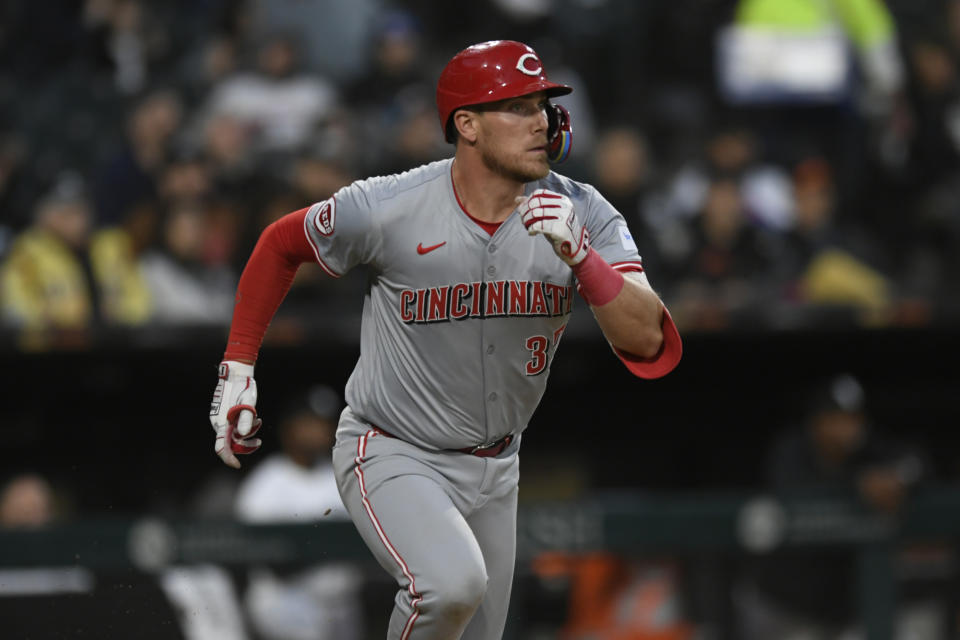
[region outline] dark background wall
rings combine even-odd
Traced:
[[[641,489],[694,489],[760,486],[762,456],[775,432],[802,415],[805,390],[823,374],[844,370],[858,374],[867,390],[870,412],[877,427],[928,448],[939,480],[954,481],[960,469],[957,451],[960,414],[956,400],[960,377],[954,358],[960,351],[960,331],[839,331],[687,334],[682,364],[666,378],[647,382],[631,377],[602,341],[587,337],[565,340],[554,364],[548,390],[524,437],[522,458],[527,469],[561,459],[582,464],[592,486],[625,486]],[[220,337],[191,346],[108,347],[88,351],[29,354],[7,351],[0,355],[0,386],[3,390],[3,417],[0,421],[0,462],[4,475],[28,468],[46,472],[71,493],[80,512],[123,513],[181,506],[211,473],[221,471],[206,415],[222,341]],[[270,425],[288,391],[305,383],[323,382],[341,389],[359,353],[353,344],[317,343],[302,347],[264,347],[257,369],[266,452],[277,446]],[[257,461],[249,458],[245,470]]]

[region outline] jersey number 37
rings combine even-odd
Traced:
[[[546,370],[551,352],[554,353],[565,328],[566,323],[557,329],[553,335],[552,341],[544,335],[537,335],[531,336],[525,341],[525,346],[531,353],[531,357],[525,366],[525,371],[526,375],[531,376],[539,375]]]

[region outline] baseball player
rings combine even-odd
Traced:
[[[549,99],[573,90],[549,80],[534,49],[515,41],[493,41],[471,46],[453,57],[440,74],[436,100],[444,135],[455,147],[454,157],[394,175],[357,181],[328,199],[286,216],[264,229],[239,282],[232,325],[210,412],[217,454],[231,467],[240,467],[236,456],[258,449],[254,364],[267,327],[301,263],[315,260],[331,278],[363,263],[371,274],[363,306],[360,357],[348,381],[333,454],[339,491],[356,527],[378,561],[399,584],[387,636],[392,640],[490,640],[502,636],[513,579],[519,450],[523,432],[542,395],[554,356],[578,294],[587,302],[615,353],[640,378],[655,378],[672,371],[681,357],[681,341],[671,318],[646,279],[635,244],[622,216],[592,187],[551,172],[549,161],[561,161],[570,148],[572,130],[568,113]]]

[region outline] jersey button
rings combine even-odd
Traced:
[[[487,269],[487,273],[491,276],[495,275],[496,271],[496,270],[495,266],[490,265]]]
[[[487,355],[488,354],[490,354],[494,353],[495,349],[495,346],[493,345],[489,345],[486,350]]]
[[[497,248],[497,247],[494,243],[490,243],[488,247],[488,252],[492,254],[496,252]]]
[[[488,400],[491,402],[495,402],[496,401],[498,397],[496,392],[491,392],[488,396]]]

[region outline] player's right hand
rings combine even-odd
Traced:
[[[215,389],[210,409],[210,422],[216,434],[215,451],[224,463],[234,468],[242,466],[234,454],[251,454],[261,446],[261,440],[253,437],[261,425],[261,421],[256,414],[257,389],[253,374],[253,365],[235,361],[224,361],[219,364],[218,375],[219,379]]]
[[[522,222],[530,235],[541,234],[551,242],[557,256],[569,266],[574,267],[585,259],[590,249],[588,231],[576,217],[573,204],[569,197],[544,189],[537,189],[528,198],[517,197]]]

